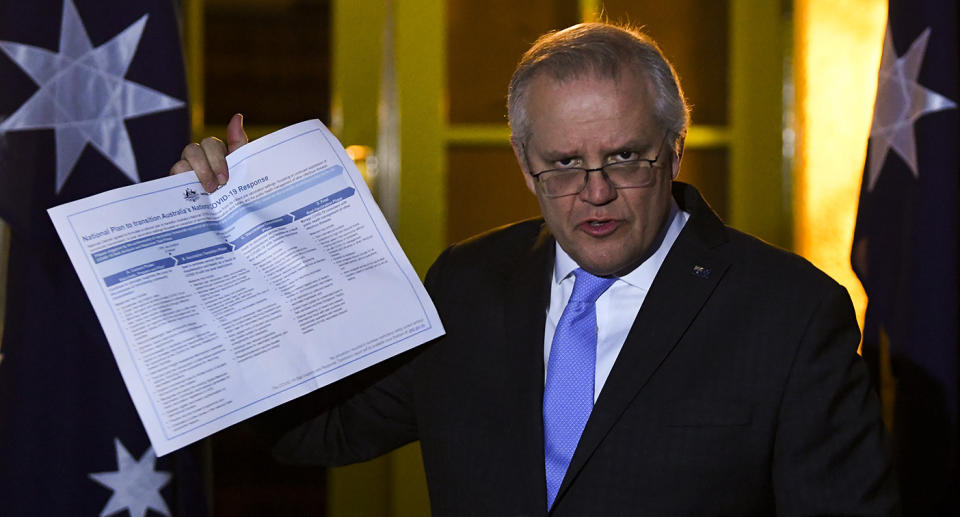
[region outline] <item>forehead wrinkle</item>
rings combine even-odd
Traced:
[[[595,131],[580,131],[569,133],[564,132],[561,139],[549,143],[541,141],[535,132],[531,133],[529,142],[539,149],[539,154],[553,157],[566,156],[579,156],[589,153],[596,153],[604,156],[625,150],[643,152],[657,147],[660,142],[652,132],[647,139],[642,133],[628,133],[616,131],[604,132],[603,128],[612,126],[612,123],[603,124],[615,119],[610,118],[602,120],[593,120],[589,122],[602,125]],[[581,127],[588,126],[588,123],[579,123]]]
[[[547,75],[540,75],[530,84],[531,101],[528,105],[529,131],[526,143],[543,158],[607,156],[627,148],[640,153],[659,144],[654,134],[660,134],[659,127],[648,105],[650,100],[650,82],[637,74],[627,73],[616,79],[588,76],[559,81]]]

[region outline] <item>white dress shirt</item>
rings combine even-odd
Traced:
[[[672,199],[670,212],[663,236],[658,247],[648,258],[632,271],[623,277],[618,277],[614,284],[600,296],[596,303],[597,324],[598,328],[594,396],[596,400],[609,374],[650,287],[666,256],[689,217],[689,213],[681,210]],[[544,357],[545,373],[556,327],[564,309],[572,293],[575,278],[572,273],[579,266],[557,243],[556,256],[551,285],[550,305],[547,313],[544,336]]]

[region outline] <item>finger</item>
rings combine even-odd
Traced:
[[[190,164],[185,160],[181,159],[172,166],[169,173],[170,175],[174,175],[186,172],[192,170]]]
[[[238,113],[233,116],[227,126],[227,149],[228,154],[233,152],[240,147],[249,141],[247,136],[243,128],[243,115]]]
[[[198,179],[206,192],[213,192],[218,188],[219,183],[208,161],[205,152],[199,143],[192,143],[187,145],[184,149],[181,157],[182,161],[188,162],[190,169],[194,170]]]
[[[225,144],[220,140],[214,137],[207,137],[199,142],[213,173],[215,176],[219,186],[226,184],[229,178],[228,168],[226,160],[227,149]]]

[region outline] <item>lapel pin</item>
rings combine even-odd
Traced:
[[[692,271],[693,275],[703,279],[709,278],[711,271],[710,269],[699,265],[694,265]]]

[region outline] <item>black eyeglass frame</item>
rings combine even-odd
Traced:
[[[602,173],[604,179],[612,186],[616,189],[627,188],[640,188],[651,185],[653,181],[640,185],[618,186],[611,179],[605,168],[613,166],[621,166],[635,163],[646,162],[651,170],[662,165],[657,163],[663,154],[663,148],[670,131],[666,131],[658,148],[657,154],[653,159],[641,158],[609,163],[597,168],[574,167],[549,169],[530,174],[532,178],[536,179],[538,183],[543,184],[542,175],[552,173],[564,173],[568,174],[575,171],[582,172],[582,176],[583,180],[579,189],[575,192],[552,195],[544,191],[544,195],[550,198],[557,198],[580,194],[585,189],[589,179],[589,173],[598,171]]]

